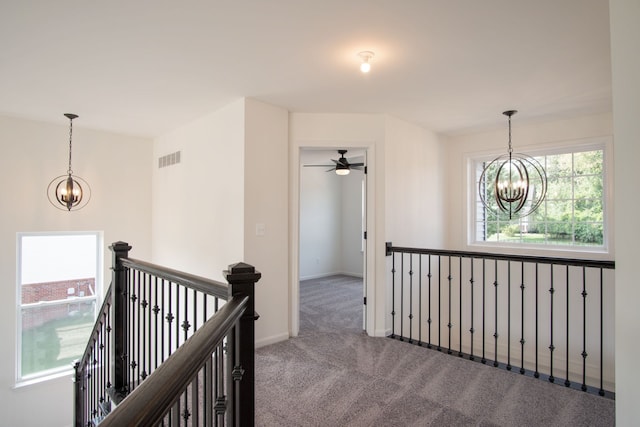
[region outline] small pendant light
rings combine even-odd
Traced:
[[[79,176],[73,174],[72,167],[72,142],[73,120],[78,117],[76,114],[66,113],[65,116],[70,120],[69,143],[69,158],[67,174],[56,177],[50,183],[47,189],[48,198],[52,205],[58,209],[67,211],[78,210],[87,205],[91,196],[91,190],[87,182]]]

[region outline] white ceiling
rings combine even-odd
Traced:
[[[440,133],[452,134],[504,126],[503,110],[520,109],[514,120],[545,120],[611,111],[611,90],[608,1],[602,0],[166,0],[144,1],[28,0],[0,2],[0,114],[66,124],[65,111],[80,114],[75,125],[150,137],[160,135],[242,97],[250,97],[297,112],[332,113],[388,113]],[[370,75],[360,74],[358,51],[375,51]]]

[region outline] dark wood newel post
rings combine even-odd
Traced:
[[[242,374],[239,383],[239,392],[236,397],[243,405],[243,411],[234,413],[237,426],[253,426],[255,422],[255,322],[259,316],[255,313],[255,284],[261,277],[261,273],[255,270],[254,266],[244,263],[230,264],[229,269],[222,272],[229,285],[229,298],[238,298],[249,297],[248,305],[239,322],[239,341],[237,345],[239,352],[239,367]],[[236,411],[237,406],[231,410]]]
[[[128,391],[127,340],[128,321],[127,316],[127,283],[126,271],[120,260],[127,259],[129,252],[132,248],[128,243],[119,241],[112,244],[109,248],[112,252],[112,287],[113,331],[113,348],[111,357],[112,363],[112,386],[114,394],[112,397],[118,401],[125,397]]]

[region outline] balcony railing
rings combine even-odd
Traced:
[[[601,261],[396,247],[387,242],[387,256],[391,257],[390,263],[391,307],[391,337],[451,354],[592,393],[614,398],[614,324],[613,315],[615,262]]]

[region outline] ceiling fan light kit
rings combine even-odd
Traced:
[[[352,169],[357,170],[363,170],[364,166],[364,162],[351,163],[345,156],[348,150],[341,149],[336,151],[340,154],[340,158],[336,160],[334,159],[330,159],[335,165],[303,165],[306,167],[329,167],[328,172],[335,171],[336,174],[342,176],[348,175]]]

